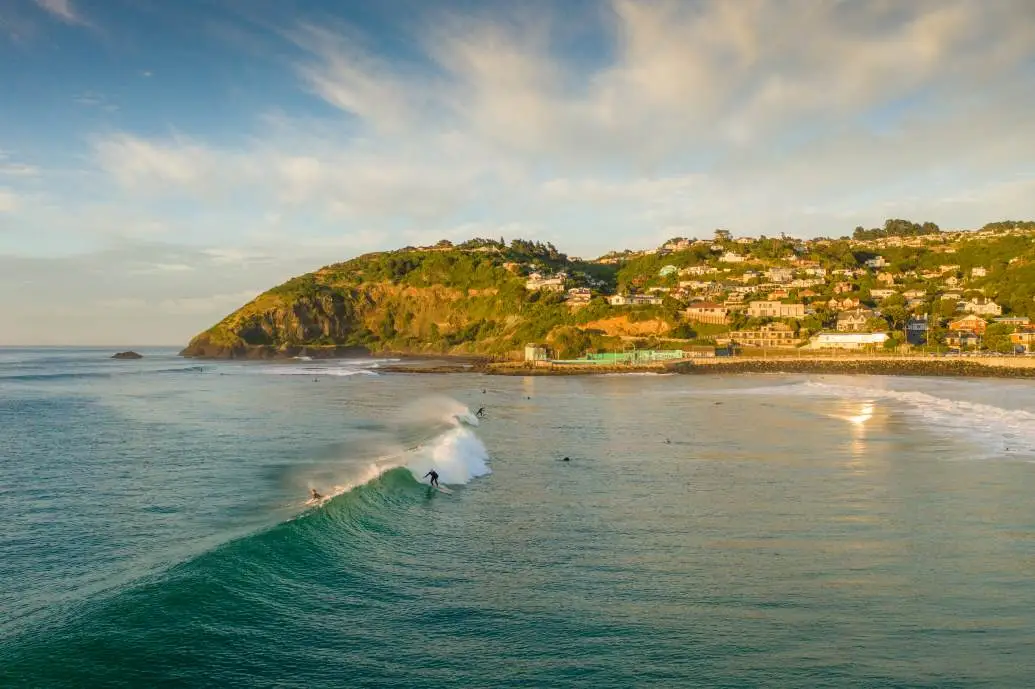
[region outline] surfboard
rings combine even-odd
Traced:
[[[440,492],[448,494],[452,494],[453,491],[445,487],[441,486],[437,486],[437,488]]]

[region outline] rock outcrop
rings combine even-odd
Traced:
[[[140,354],[133,351],[127,351],[121,352],[112,355],[111,359],[123,359],[125,360],[140,359],[144,357]]]

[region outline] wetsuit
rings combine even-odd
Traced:
[[[430,476],[431,478],[430,485],[438,487],[438,474],[434,470],[430,470],[425,476],[426,477]]]

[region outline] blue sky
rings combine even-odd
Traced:
[[[654,246],[672,235],[707,236],[718,226],[739,234],[839,235],[895,217],[935,221],[945,228],[968,228],[996,219],[1035,218],[1035,4],[1025,0],[888,2],[857,0],[599,0],[512,2],[190,0],[4,0],[0,10],[0,344],[95,343],[181,343],[263,289],[298,273],[367,251],[475,236],[546,239],[572,254],[592,256],[613,248]]]

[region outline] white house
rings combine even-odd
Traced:
[[[727,251],[718,259],[722,262],[727,263],[740,263],[745,261],[744,257],[736,253],[731,251]]]
[[[973,298],[963,304],[963,311],[986,316],[998,316],[1002,314],[1002,307],[991,300],[986,298]]]
[[[613,306],[655,305],[660,305],[663,301],[661,297],[639,294],[620,294],[607,297],[609,304]]]
[[[866,347],[877,347],[882,346],[888,338],[887,333],[821,332],[810,340],[808,347],[814,349],[858,349]]]
[[[866,267],[873,269],[881,269],[887,266],[887,262],[883,256],[876,256],[875,258],[865,261]]]
[[[568,276],[565,272],[560,272],[548,278],[539,272],[532,272],[527,278],[525,286],[527,290],[532,291],[540,290],[558,292],[563,292],[565,282]]]
[[[987,277],[987,269],[983,267],[973,267],[971,270],[971,277],[974,278]]]

